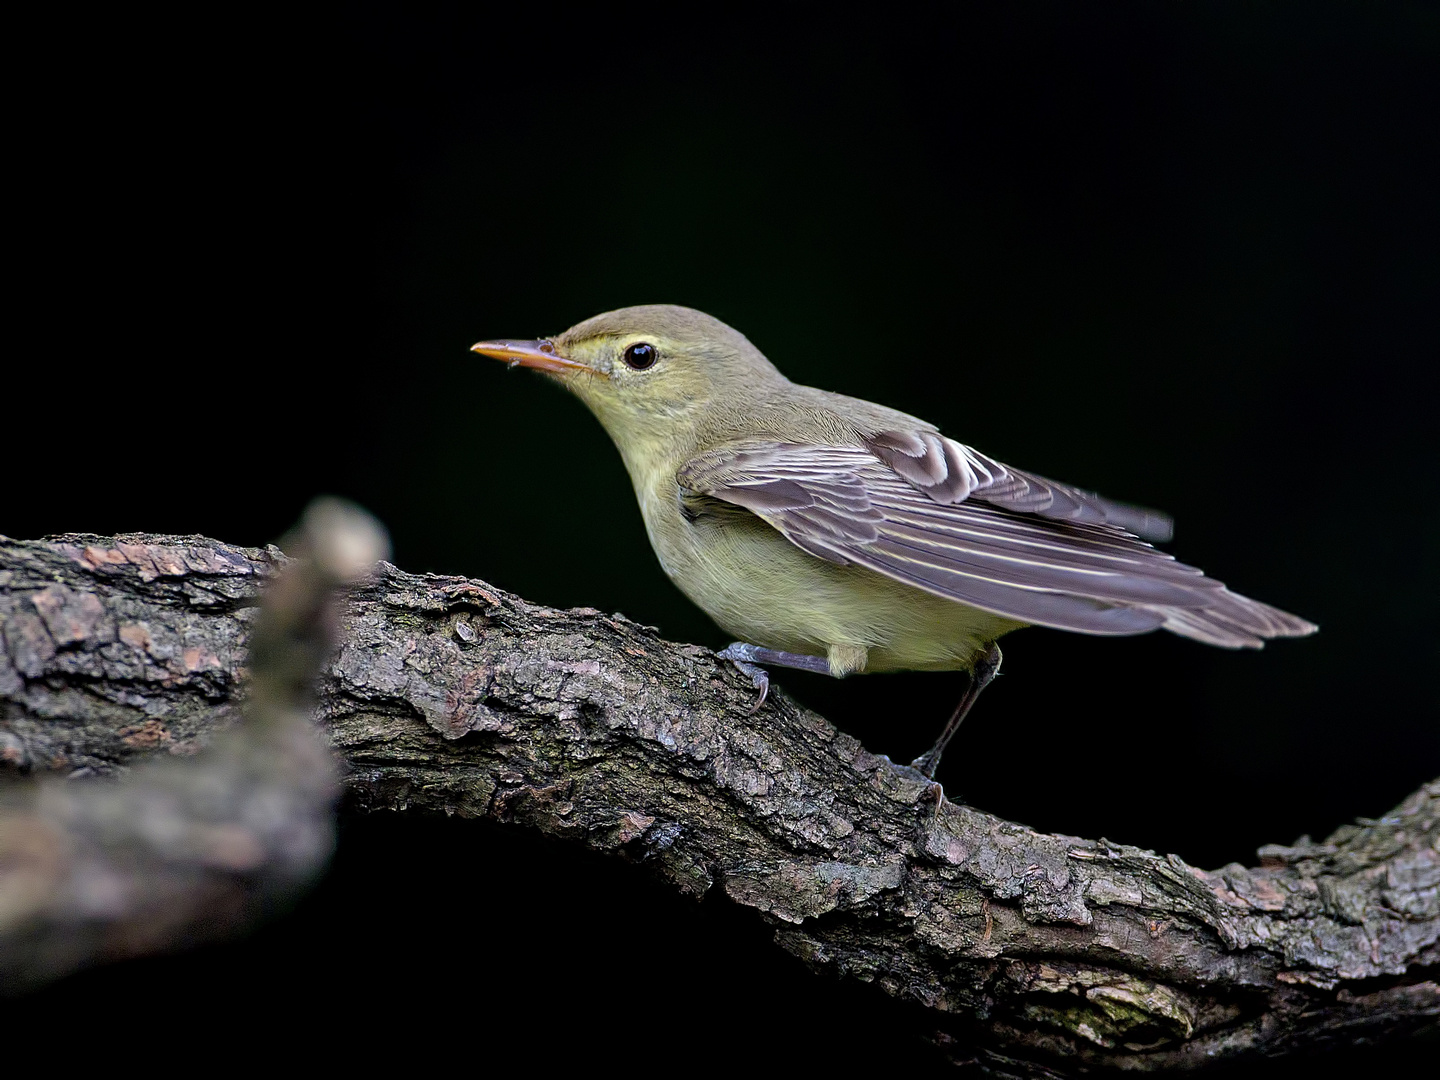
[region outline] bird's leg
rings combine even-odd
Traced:
[[[982,658],[976,663],[969,686],[936,742],[929,751],[912,761],[911,767],[927,778],[933,780],[945,748],[984,689],[1000,670],[1002,655],[998,645],[992,643]]]
[[[750,710],[751,715],[762,706],[767,698],[770,683],[768,674],[759,664],[786,667],[828,674],[830,669],[827,658],[774,650],[741,642],[735,642],[716,654],[719,658],[731,661],[740,671],[748,676],[759,693],[759,698]]]

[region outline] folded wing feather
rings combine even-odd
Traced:
[[[1022,621],[1093,634],[1136,634],[1160,627],[1216,645],[1259,647],[1263,638],[1312,632],[1312,624],[1226,590],[1222,584],[1151,546],[1135,533],[1143,527],[1151,537],[1169,536],[1169,518],[1012,469],[934,432],[882,432],[860,445],[819,446],[757,441],[728,444],[695,456],[676,475],[683,488],[751,510],[804,551],[837,564],[857,564],[935,594]]]

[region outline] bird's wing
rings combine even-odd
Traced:
[[[1173,522],[1166,514],[1108,499],[1089,492],[1010,467],[934,431],[914,431],[883,431],[865,440],[865,445],[894,471],[937,502],[948,504],[974,498],[1005,508],[1075,522],[1113,525],[1151,541],[1166,542],[1173,536]]]
[[[1160,552],[1112,519],[1112,514],[1135,511],[1074,489],[1014,471],[943,437],[926,432],[919,435],[887,433],[864,445],[807,445],[773,442],[739,442],[711,449],[683,464],[676,477],[684,489],[750,510],[806,552],[838,564],[857,564],[932,593],[1024,622],[1095,634],[1134,634],[1167,624],[1172,608],[1202,612],[1226,592],[1222,584]]]

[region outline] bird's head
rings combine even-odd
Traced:
[[[705,417],[742,407],[752,394],[761,393],[783,377],[744,336],[719,320],[693,309],[670,305],[647,305],[620,309],[594,316],[549,339],[483,341],[472,346],[473,351],[511,364],[538,369],[577,395],[599,419],[628,460],[635,454],[649,455],[688,437]]]

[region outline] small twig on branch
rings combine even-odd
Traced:
[[[1384,818],[1343,827],[1322,843],[1261,849],[1261,866],[1204,871],[1136,847],[1044,834],[944,800],[781,694],[751,717],[751,685],[706,649],[669,643],[621,617],[538,607],[477,580],[413,575],[386,566],[349,596],[337,653],[320,679],[316,713],[348,767],[347,798],[359,808],[431,809],[525,825],[648,865],[681,891],[698,896],[713,888],[767,917],[781,945],[813,966],[871,982],[933,1010],[936,1039],[1004,1074],[1103,1066],[1154,1070],[1414,1031],[1440,1014],[1435,964],[1440,961],[1440,780],[1421,788]],[[278,556],[198,538],[64,536],[41,542],[0,542],[0,735],[8,758],[35,771],[113,773],[150,756],[188,753],[234,721],[252,598]]]

